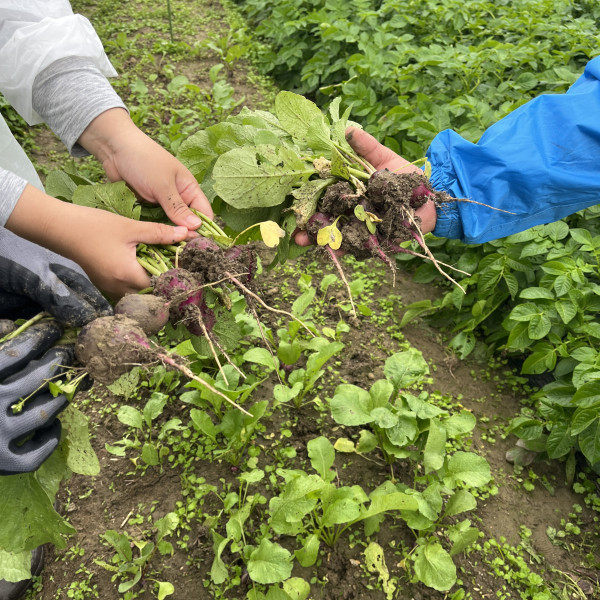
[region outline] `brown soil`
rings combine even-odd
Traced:
[[[341,380],[365,387],[382,375],[382,365],[387,355],[402,348],[406,341],[423,352],[433,369],[431,388],[458,399],[479,418],[472,448],[489,459],[498,493],[479,499],[477,511],[470,517],[487,539],[504,540],[513,547],[522,540],[522,526],[532,531],[527,558],[531,569],[541,572],[549,582],[557,577],[549,574],[549,565],[581,582],[594,581],[594,573],[584,568],[581,551],[574,547],[567,551],[549,542],[545,527],[559,528],[575,504],[585,504],[565,483],[562,464],[555,462],[533,464],[532,469],[539,478],[532,492],[525,492],[503,455],[516,441],[497,434],[493,444],[489,433],[507,423],[519,410],[524,392],[498,387],[506,373],[502,370],[489,370],[483,362],[457,360],[445,347],[441,334],[423,323],[413,323],[400,331],[396,324],[405,304],[437,293],[435,288],[413,283],[409,274],[399,270],[396,289],[385,283],[374,290],[374,298],[385,298],[392,294],[397,305],[386,325],[360,317],[343,339],[346,349],[336,373],[327,378],[318,394],[324,400]],[[93,424],[94,446],[101,463],[101,474],[93,479],[76,476],[60,492],[61,507],[78,532],[65,550],[50,549],[42,579],[44,589],[31,597],[46,600],[63,597],[70,584],[89,580],[97,589],[97,597],[109,600],[121,598],[116,589],[118,584],[102,564],[110,564],[114,551],[102,542],[102,535],[109,529],[127,533],[135,540],[152,540],[152,521],[192,501],[188,482],[192,475],[220,490],[232,483],[235,490],[238,469],[226,461],[208,461],[200,456],[189,466],[163,460],[162,466],[140,468],[139,449],[119,458],[104,449],[126,435],[126,429],[106,407],[124,401],[110,396],[105,389],[95,388],[84,402]],[[188,510],[189,520],[172,541],[175,547],[173,556],[155,557],[142,583],[143,597],[152,597],[152,579],[167,580],[175,586],[175,599],[213,598],[218,588],[209,582],[214,543],[205,518],[219,513],[223,506],[213,493],[203,498],[195,519],[193,510]],[[377,586],[377,578],[365,570],[360,528],[350,538],[347,532],[332,549],[324,546],[318,566],[305,570],[296,563],[292,575],[314,580],[310,598],[326,600],[350,599],[383,600],[386,594]],[[285,467],[305,466],[307,441],[322,434],[332,440],[351,434],[338,426],[311,401],[298,409],[280,407],[271,415],[253,444],[261,448],[265,461],[283,445],[294,449],[297,457]],[[399,578],[399,597],[442,600],[445,595],[418,584],[410,584],[403,569],[390,548],[413,544],[412,536],[401,523],[389,518],[377,541],[386,549],[386,562],[392,575]],[[494,597],[503,591],[507,598],[518,598],[516,589],[504,589],[506,582],[481,561],[483,557],[476,552],[457,558],[464,587],[474,598]],[[367,490],[389,477],[390,471],[383,465],[338,454],[338,474],[343,485],[359,484]],[[277,270],[259,280],[262,297],[269,301],[279,298],[290,276]],[[173,398],[154,430],[173,416],[189,422],[188,410]],[[330,291],[330,326],[336,326],[345,291],[341,289]],[[247,524],[247,537],[267,519],[261,506]],[[593,514],[583,508],[582,526],[594,540]],[[243,598],[249,588],[242,585],[225,592],[222,598]],[[256,399],[270,399],[275,377],[257,392]],[[170,442],[170,453],[176,458],[178,445],[187,443],[176,435]],[[201,449],[207,441],[197,435],[190,440]],[[539,483],[544,476],[553,486],[552,494]],[[278,541],[293,551],[294,541],[283,538]],[[406,467],[401,461],[394,466],[400,478]],[[298,263],[297,272],[308,269],[309,259]],[[237,560],[235,555],[224,552],[224,562]],[[281,434],[287,429],[293,433],[289,439]],[[143,408],[131,399],[125,403]],[[327,271],[328,263],[317,263]]]
[[[357,218],[354,211],[356,206],[360,205],[376,218],[376,235],[380,247],[385,250],[396,247],[403,242],[412,240],[418,232],[417,226],[421,220],[414,212],[429,199],[438,205],[451,200],[449,196],[442,192],[435,192],[425,177],[417,173],[395,173],[385,169],[374,173],[369,180],[365,193],[355,192],[347,182],[341,182],[330,186],[324,194],[319,206],[319,211],[333,218],[342,217],[338,224],[342,237],[341,250],[361,259],[367,258],[376,252],[369,242],[370,234],[365,223]],[[317,231],[308,231],[315,237]]]

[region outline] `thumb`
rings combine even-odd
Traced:
[[[172,222],[180,226],[183,226],[190,230],[194,230],[200,227],[202,223],[201,219],[193,213],[174,187],[168,193],[164,195],[165,199],[160,203],[166,214]]]
[[[402,170],[405,173],[421,170],[394,152],[390,149],[379,143],[377,139],[363,130],[355,127],[348,127],[345,133],[346,139],[355,152],[364,158],[378,170],[386,168],[392,171]]]
[[[134,243],[140,243],[166,245],[175,244],[185,239],[189,232],[186,226],[172,226],[160,223],[150,222],[137,222],[137,230],[136,228]]]
[[[183,202],[188,206],[198,211],[211,219],[215,217],[210,203],[193,174],[187,169],[180,169],[176,178],[176,186]]]

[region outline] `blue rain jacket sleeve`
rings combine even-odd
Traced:
[[[457,238],[467,243],[481,243],[510,235],[540,224],[550,223],[587,207],[600,203],[600,56],[587,63],[584,73],[565,94],[546,94],[529,101],[489,128],[475,145],[450,130],[441,131],[433,140],[427,152],[432,168],[431,182],[435,189],[442,190],[457,198],[466,198],[515,213],[509,214],[468,202],[458,202],[439,208],[434,234],[441,237]]]

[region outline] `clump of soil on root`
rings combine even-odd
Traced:
[[[249,283],[255,274],[256,263],[253,251],[250,245],[232,247],[227,250],[223,250],[215,244],[203,238],[194,240],[186,245],[181,254],[180,261],[181,267],[195,274],[201,284],[213,283],[227,279],[226,273],[231,273],[239,276],[243,283]]]
[[[116,380],[119,376],[132,369],[134,365],[146,364],[156,360],[156,355],[149,346],[147,338],[144,332],[135,321],[123,315],[116,315],[97,319],[84,326],[79,335],[75,347],[75,353],[78,360],[85,365],[89,374],[93,379],[102,383],[109,384]]]
[[[429,200],[433,201],[437,206],[455,200],[446,193],[434,191],[425,176],[418,173],[395,173],[386,169],[374,173],[371,177],[364,193],[357,192],[346,182],[340,182],[329,187],[321,200],[319,210],[333,219],[339,217],[338,226],[342,236],[341,250],[351,254],[360,260],[373,255],[371,235],[364,222],[355,217],[355,208],[358,204],[371,216],[376,224],[376,238],[381,249],[394,251],[403,242],[415,239],[421,220],[414,212]],[[315,236],[320,226],[315,224],[312,231],[310,223],[307,229],[309,233]]]

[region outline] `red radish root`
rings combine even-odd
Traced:
[[[165,326],[169,319],[169,306],[163,298],[150,294],[128,294],[119,300],[114,308],[115,314],[122,314],[134,320],[142,329],[147,335],[153,335],[157,333]]]
[[[75,346],[75,356],[86,368],[92,379],[108,385],[135,366],[144,366],[158,361],[182,373],[188,378],[195,381],[247,415],[252,415],[224,394],[196,375],[187,367],[183,358],[165,353],[161,349],[153,347],[143,331],[133,320],[122,315],[115,315],[94,320],[82,328]]]

